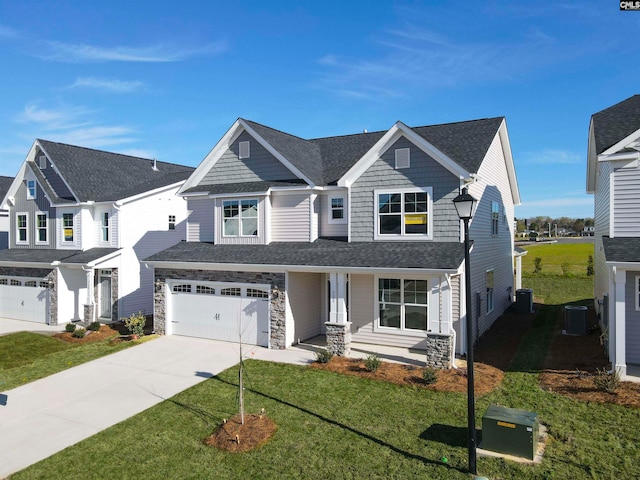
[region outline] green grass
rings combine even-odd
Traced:
[[[558,305],[568,303],[581,303],[587,305],[593,297],[594,288],[593,277],[567,277],[548,275],[543,275],[523,274],[522,279],[523,288],[532,288],[535,302],[551,305]]]
[[[522,247],[529,252],[523,258],[523,274],[533,273],[535,258],[539,256],[542,260],[541,266],[543,274],[548,274],[563,275],[563,263],[567,271],[570,275],[586,276],[587,264],[589,255],[594,255],[594,247],[593,243],[541,243]]]
[[[135,345],[135,342],[120,342],[110,345],[108,340],[82,344],[70,344],[54,338],[31,332],[20,332],[0,337],[0,384],[3,391],[37,380],[66,369],[101,357]]]

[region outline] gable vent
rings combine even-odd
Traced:
[[[395,150],[395,169],[410,168],[410,148],[401,148]]]
[[[47,163],[47,157],[44,155],[40,155],[38,158],[38,159],[39,168],[42,170],[46,169]]]
[[[250,156],[250,142],[248,141],[241,141],[243,142],[239,142],[239,157],[240,159],[249,158]]]

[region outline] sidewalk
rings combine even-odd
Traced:
[[[235,365],[239,357],[238,344],[177,336],[165,336],[81,365],[6,392],[6,405],[0,405],[0,478],[22,469],[97,433]],[[249,349],[245,346],[248,351],[254,353],[250,358],[296,364],[307,364],[314,360],[313,351],[294,348],[286,350],[270,350],[256,346]]]

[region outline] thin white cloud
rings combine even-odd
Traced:
[[[140,81],[126,81],[115,79],[109,79],[90,77],[79,77],[69,88],[87,88],[105,92],[118,93],[130,93],[145,89],[145,84]]]
[[[87,124],[83,117],[92,112],[84,107],[63,105],[55,108],[42,108],[36,103],[30,103],[25,106],[23,110],[15,119],[18,123],[29,124],[36,124],[41,128],[48,130],[62,130],[81,127]]]
[[[5,25],[0,25],[0,39],[10,39],[18,37],[19,35],[18,31],[10,27],[4,26]]]
[[[150,159],[157,158],[158,155],[154,151],[145,149],[138,149],[134,148],[134,149],[119,150],[119,153],[126,155],[142,158]]]
[[[583,155],[571,151],[559,149],[544,149],[538,152],[525,152],[522,159],[523,163],[544,165],[557,164],[580,164],[585,161]]]
[[[571,207],[584,207],[589,206],[593,207],[594,203],[593,197],[589,197],[583,196],[579,197],[552,198],[532,200],[533,201],[524,201],[518,208],[534,208],[543,207],[548,208]]]
[[[105,47],[83,44],[74,44],[55,41],[45,42],[44,52],[40,52],[34,55],[47,60],[69,63],[102,62],[108,62],[112,61],[121,62],[157,63],[182,61],[195,56],[218,54],[226,50],[225,42],[217,42],[202,46],[193,48],[168,45],[154,45],[143,47],[119,46]]]

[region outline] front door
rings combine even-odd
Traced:
[[[99,303],[100,310],[99,317],[111,320],[112,311],[111,292],[111,277],[102,275],[100,277],[99,285],[100,305]]]

